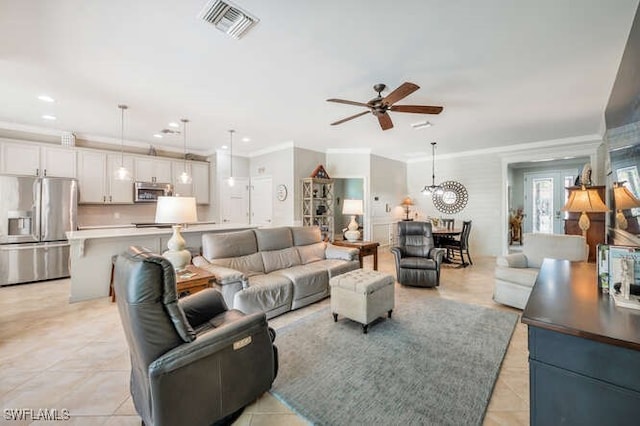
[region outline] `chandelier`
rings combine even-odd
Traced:
[[[436,142],[431,142],[432,150],[432,184],[424,187],[421,191],[422,194],[426,196],[434,194],[439,195],[443,195],[444,191],[441,185],[435,185],[435,150]]]

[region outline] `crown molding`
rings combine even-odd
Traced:
[[[493,154],[499,155],[502,157],[507,157],[512,154],[520,155],[524,152],[529,152],[532,154],[549,155],[558,150],[565,151],[567,147],[575,145],[577,150],[586,152],[594,149],[603,142],[603,136],[599,134],[590,134],[586,135],[520,144],[466,151],[454,153],[438,155],[437,159],[446,159]],[[431,155],[418,158],[406,160],[407,164],[431,161]],[[530,159],[539,159],[533,157]]]
[[[351,149],[347,148],[343,149],[339,148],[328,148],[325,153],[328,154],[371,154],[371,149],[367,148],[353,148]]]

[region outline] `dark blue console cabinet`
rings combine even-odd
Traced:
[[[640,425],[640,311],[616,307],[607,295],[599,293],[596,282],[595,265],[586,263],[572,264],[567,261],[545,260],[521,320],[529,326],[530,412],[530,425]]]

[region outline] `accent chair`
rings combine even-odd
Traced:
[[[116,259],[114,285],[119,313],[130,352],[131,364],[130,390],[136,410],[146,425],[209,425],[219,422],[228,422],[270,387],[277,374],[277,348],[272,344],[275,334],[268,326],[264,312],[246,315],[236,310],[228,310],[223,298],[217,290],[207,289],[181,299],[177,298],[174,268],[167,259],[140,247],[132,247]]]
[[[431,223],[416,221],[403,221],[398,223],[398,245],[390,250],[394,255],[398,282],[405,285],[424,287],[434,287],[439,285],[440,269],[444,256],[445,250],[435,247]]]

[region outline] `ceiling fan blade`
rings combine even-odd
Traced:
[[[364,111],[360,113],[354,115],[340,120],[335,122],[331,123],[331,125],[336,125],[341,124],[345,122],[370,113],[370,111]]]
[[[394,105],[390,107],[389,106],[389,110],[399,112],[413,113],[426,114],[438,114],[443,111],[443,106],[431,106],[409,105]]]
[[[391,119],[389,115],[387,113],[383,113],[378,115],[378,120],[382,129],[383,130],[387,130],[393,128],[393,124]]]
[[[419,86],[413,83],[405,82],[393,91],[383,99],[383,103],[387,105],[391,105],[409,95],[419,89]]]
[[[370,106],[368,104],[364,103],[347,100],[331,98],[332,99],[327,99],[328,102],[332,102],[346,104],[358,106],[368,107],[369,108]]]

